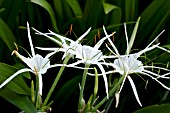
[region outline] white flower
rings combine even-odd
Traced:
[[[24,72],[31,72],[35,74],[37,77],[38,75],[39,83],[39,94],[42,95],[43,82],[42,79],[42,74],[46,73],[47,69],[50,67],[50,63],[49,58],[51,55],[52,54],[48,54],[44,59],[41,55],[37,54],[35,54],[34,49],[32,42],[32,40],[30,34],[30,30],[28,22],[27,25],[28,37],[31,49],[32,57],[30,54],[28,58],[25,57],[18,53],[19,52],[15,50],[11,53],[13,54],[17,54],[15,55],[20,58],[26,65],[28,65],[29,68],[27,68],[21,69],[8,78],[8,79],[1,84],[0,87],[1,88],[9,82],[15,77],[20,74]]]
[[[138,52],[133,54],[129,54],[131,48],[133,44],[135,37],[135,36],[131,38],[130,42],[128,44],[128,39],[126,30],[126,26],[124,23],[126,39],[127,43],[127,47],[126,54],[124,55],[120,55],[116,47],[110,39],[109,37],[108,39],[110,43],[113,48],[114,51],[112,51],[107,45],[108,49],[115,55],[111,55],[104,58],[113,58],[115,59],[113,64],[112,66],[116,69],[113,71],[106,72],[106,74],[112,73],[116,73],[117,72],[121,74],[121,75],[125,75],[125,77],[118,93],[120,94],[121,90],[123,87],[124,83],[127,77],[131,85],[135,96],[137,101],[138,102],[140,106],[142,106],[141,102],[140,102],[136,88],[134,83],[132,79],[129,75],[133,73],[137,73],[146,75],[150,77],[156,81],[160,84],[165,88],[169,90],[170,90],[170,88],[166,86],[158,80],[158,78],[162,78],[169,79],[170,77],[166,77],[167,74],[163,76],[155,73],[149,70],[145,70],[148,68],[153,69],[159,69],[167,71],[169,71],[169,70],[164,68],[153,66],[144,66],[142,62],[139,60],[137,60],[142,54],[148,51],[152,50],[157,47],[158,48],[159,48],[158,44],[151,46],[153,43],[164,31],[161,32],[146,48]],[[103,28],[106,36],[108,36],[108,35],[104,27]],[[103,74],[98,74],[101,75]],[[93,75],[92,73],[91,75]]]
[[[117,67],[114,68],[122,75],[126,73],[126,72],[128,73],[126,74],[137,73],[144,71],[144,68],[142,62],[136,59],[137,58],[133,56],[135,55],[131,55],[129,56],[120,57],[120,58],[114,60],[114,63]]]
[[[114,34],[110,34],[112,35],[109,35],[103,38],[93,47],[85,45],[81,46],[78,47],[75,51],[75,57],[78,58],[78,61],[74,63],[68,65],[68,66],[74,67],[81,63],[83,63],[89,65],[93,64],[94,66],[94,64],[98,66],[102,73],[103,78],[105,83],[105,87],[107,96],[109,99],[108,90],[108,84],[106,75],[104,67],[101,65],[113,66],[109,64],[104,62],[104,58],[107,56],[104,56],[101,50],[99,50],[99,48],[104,41],[108,38]],[[82,69],[84,69],[83,67]]]

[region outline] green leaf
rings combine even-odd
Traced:
[[[66,0],[69,5],[73,11],[76,16],[81,16],[82,15],[82,11],[80,6],[77,0]]]
[[[85,9],[83,14],[83,18],[85,23],[84,23],[85,25],[83,26],[87,26],[84,28],[90,28],[88,27],[96,28],[98,24],[99,20],[101,17],[101,13],[103,10],[102,11],[102,6],[103,0],[87,0],[86,2]]]
[[[56,12],[57,18],[56,19],[60,27],[63,23],[64,19],[64,15],[63,10],[64,10],[63,5],[63,0],[53,0],[54,4],[55,14]]]
[[[138,0],[126,0],[125,3],[125,10],[124,8],[125,12],[125,21],[128,21],[126,22],[131,21],[132,21],[136,19],[137,12],[138,10],[138,6],[137,8],[138,4]]]
[[[15,49],[14,42],[16,42],[16,40],[11,31],[4,21],[0,18],[0,36],[10,50],[13,51]]]
[[[140,20],[140,17],[139,17],[136,23],[134,28],[129,42],[128,41],[129,45],[128,43],[129,48],[126,49],[130,49],[125,52],[128,54],[129,54],[133,45],[134,41],[136,37],[136,35],[138,28]]]
[[[164,104],[160,105],[154,105],[143,108],[132,113],[169,113],[170,109],[170,104]]]
[[[12,4],[11,2],[9,9],[10,11],[8,13],[8,17],[6,22],[8,26],[12,29],[15,27],[17,17],[22,8],[24,4],[25,0],[19,0],[15,1],[11,0]],[[6,4],[9,4],[9,1],[6,1]]]
[[[154,39],[152,38],[154,38],[160,33],[164,26],[167,21],[168,21],[169,17],[169,12],[170,6],[169,8],[170,1],[168,0],[154,0],[143,12],[141,15],[141,19],[139,28],[138,32],[138,36],[136,45],[141,45],[139,44],[145,43],[148,44],[149,42],[150,41]],[[148,42],[146,43],[146,41],[147,39]],[[151,37],[148,36],[152,35],[151,36]]]
[[[117,6],[107,3],[103,3],[104,10],[105,14],[107,14],[111,12],[113,10],[119,8]]]
[[[55,15],[52,8],[49,3],[45,0],[31,0],[31,2],[36,4],[42,7],[49,13],[52,23],[53,28],[55,31],[55,32],[59,33],[59,31],[57,27],[56,18],[55,20]]]
[[[23,79],[21,75],[19,75],[13,79],[1,89],[0,88],[0,92],[3,90],[7,89],[6,88],[16,93],[21,94],[29,95],[30,93],[30,89],[27,85],[25,81]],[[0,63],[0,84],[2,83],[9,77],[17,71],[17,68],[14,67],[3,63]]]
[[[0,96],[1,96],[11,103],[13,104],[22,110],[26,113],[36,113],[36,110],[34,106],[28,97],[23,95],[17,94],[9,90],[2,90],[4,91],[0,91]]]
[[[55,100],[59,102],[60,104],[57,105],[58,109],[62,109],[60,108],[63,107],[66,102],[77,89],[77,86],[79,82],[80,82],[82,77],[80,76],[78,76],[70,80],[61,87],[55,96]]]

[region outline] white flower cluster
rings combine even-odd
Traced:
[[[42,74],[46,73],[47,69],[58,66],[75,67],[75,68],[86,69],[77,65],[81,63],[82,63],[86,65],[96,65],[99,67],[101,74],[97,75],[102,75],[105,83],[105,86],[107,97],[109,97],[108,86],[107,74],[112,73],[118,73],[121,75],[125,75],[125,77],[120,88],[118,93],[120,94],[121,90],[126,79],[126,77],[129,81],[132,87],[135,96],[140,106],[142,106],[141,102],[140,102],[136,88],[134,83],[130,75],[130,74],[137,73],[149,76],[160,84],[165,88],[169,90],[170,90],[170,88],[166,86],[161,82],[157,79],[160,78],[169,79],[168,75],[170,70],[160,67],[150,66],[146,66],[139,60],[138,59],[143,53],[147,52],[156,48],[162,48],[158,46],[160,45],[159,44],[153,45],[153,42],[164,32],[162,32],[144,49],[136,53],[130,54],[129,53],[132,47],[134,40],[134,38],[129,41],[128,42],[128,38],[126,30],[126,25],[124,24],[125,29],[125,33],[127,45],[126,55],[120,55],[116,47],[113,43],[110,38],[114,33],[108,35],[104,26],[103,28],[105,35],[105,37],[104,37],[93,47],[87,45],[83,45],[80,43],[85,36],[89,33],[91,28],[90,28],[79,38],[75,41],[55,33],[51,31],[48,32],[50,33],[43,33],[35,29],[34,29],[38,35],[42,35],[57,43],[61,47],[51,47],[47,48],[37,47],[39,49],[49,51],[51,52],[44,58],[41,55],[37,54],[35,54],[34,49],[31,38],[29,24],[27,23],[28,36],[31,49],[32,57],[31,55],[27,58],[19,54],[18,51],[14,50],[12,54],[16,54],[16,56],[20,58],[23,62],[27,64],[29,68],[26,68],[22,69],[15,73],[11,76],[4,82],[0,85],[0,89],[1,88],[5,85],[11,80],[19,74],[24,72],[28,72],[28,71],[33,73],[37,76],[39,77],[39,94],[42,95],[43,82],[42,81]],[[56,64],[50,65],[50,57],[56,53],[57,52],[64,52],[62,59],[69,57],[75,58],[77,59],[75,63],[69,64]],[[107,56],[103,54],[103,52],[99,49],[100,47],[107,39],[108,41],[112,47],[112,49],[107,46],[107,48],[111,51],[112,55]],[[160,75],[149,70],[146,70],[150,68],[151,69],[158,69],[168,71],[168,74]],[[102,66],[110,66],[114,68],[114,71],[106,71],[104,67]],[[112,59],[110,58],[114,59],[114,63],[106,62],[105,59]],[[95,74],[87,73],[90,75],[94,75]],[[54,36],[58,38],[58,39],[54,38]]]

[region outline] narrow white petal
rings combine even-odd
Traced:
[[[144,49],[137,53],[136,52],[137,57],[138,57],[144,53],[145,53],[152,50],[156,48],[160,43],[157,44],[152,46],[153,47],[148,47]]]
[[[169,53],[170,53],[170,51],[162,47],[158,46],[156,47]]]
[[[118,51],[116,47],[113,43],[109,37],[108,40],[113,48],[117,55],[120,56]],[[103,29],[106,36],[108,35],[104,26],[103,25]]]
[[[118,92],[115,93],[116,103],[115,108],[117,108],[119,103],[120,95],[120,93]]]
[[[124,85],[127,75],[128,74],[126,74],[122,83],[120,87],[119,92],[120,93]],[[122,76],[123,76],[123,75],[122,74]]]
[[[24,69],[21,69],[12,75],[0,85],[0,89],[1,88],[7,84],[9,82],[18,75],[24,72],[30,72],[34,73],[31,69],[27,68],[22,68]]]
[[[167,77],[165,76],[170,75],[170,72],[167,73],[162,75],[161,77]],[[170,78],[169,76],[168,78]]]
[[[146,75],[150,77],[157,82],[163,87],[168,90],[170,90],[170,88],[168,87],[158,80],[156,79],[158,78],[155,78],[150,75],[146,73],[142,72],[141,74],[142,74]]]
[[[58,52],[59,51],[54,51],[50,53],[45,56],[45,58],[49,58]]]
[[[130,51],[129,49],[129,46],[128,41],[129,43],[128,38],[127,32],[126,23],[124,23],[124,28],[125,32],[126,44],[127,48],[126,51],[128,56]]]
[[[165,30],[164,30],[160,33],[159,34],[150,44],[146,47],[146,48],[150,47],[159,37]]]
[[[118,58],[118,56],[114,55],[110,55],[108,56],[102,56],[102,58],[105,58],[103,59],[108,58]]]
[[[60,67],[62,66],[75,68],[80,69],[95,69],[93,68],[88,68],[80,67],[71,65],[67,64],[69,65],[63,64],[53,64],[55,65],[51,65],[50,68],[57,67],[61,66]]]
[[[78,60],[77,62],[70,64],[69,65],[69,66],[73,66],[73,67],[79,64],[84,63],[84,60]]]
[[[170,73],[169,73],[162,75],[157,74],[147,70],[143,70],[143,72],[156,76],[156,78],[159,78],[170,79],[170,77],[165,77],[165,76],[170,74]]]
[[[41,47],[34,47],[41,50],[50,51],[56,51],[60,49],[62,48],[56,47],[47,47],[49,48]]]
[[[35,53],[32,41],[30,33],[30,29],[28,21],[27,23],[27,27],[28,37],[31,49],[32,56],[35,56]]]
[[[138,94],[134,83],[131,77],[129,76],[127,76],[128,79],[130,83],[134,93],[136,99],[140,106],[142,106],[142,105],[138,96]]]
[[[50,39],[61,46],[62,46],[62,43],[54,38],[53,38],[50,36],[49,36],[46,34],[39,31],[34,28],[32,29],[37,32],[36,33],[36,34],[45,36],[46,37]]]
[[[116,47],[113,43],[109,37],[108,39],[109,43],[110,43],[117,55],[117,56],[121,56],[120,55]]]
[[[144,66],[144,68],[148,68],[155,69],[159,69],[167,71],[170,71],[169,69],[160,67],[154,66]]]
[[[29,60],[32,58],[27,58],[18,53],[15,49],[12,54],[16,54],[17,58],[18,57],[26,64],[33,70],[34,70],[34,67],[31,65]]]
[[[104,24],[103,26],[103,30],[106,36],[108,35],[106,31]]]
[[[91,26],[85,33],[76,40],[76,43],[78,43],[90,32],[91,28]]]
[[[98,43],[93,47],[96,48],[98,49],[103,43],[106,39],[112,36],[114,36],[112,35],[116,32],[113,33],[109,35],[105,35],[107,36],[105,37],[98,41]]]
[[[105,72],[106,76],[108,74],[117,73],[117,71],[115,70],[111,71],[109,71]],[[95,76],[95,74],[89,73],[88,74],[88,75],[93,76]],[[104,74],[100,73],[102,74],[98,74],[98,76],[102,76]]]
[[[104,69],[102,65],[101,64],[97,64],[100,69],[102,73],[105,84],[106,94],[107,94],[107,98],[109,98],[108,89],[108,84],[106,74]]]

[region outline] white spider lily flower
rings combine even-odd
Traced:
[[[58,45],[62,47],[56,47],[54,48],[50,47],[52,48],[47,48],[37,47],[38,49],[52,51],[56,51],[53,53],[61,51],[65,53],[64,54],[62,58],[63,59],[68,55],[72,57],[74,57],[76,49],[81,48],[80,40],[81,42],[83,38],[90,32],[91,28],[90,28],[81,36],[75,41],[72,40],[68,38],[55,33],[49,30],[50,33],[43,33],[33,28],[36,32],[36,34],[45,36],[46,37],[58,44],[60,44]],[[61,40],[61,42],[54,38],[51,36],[55,36]]]
[[[133,54],[129,54],[129,53],[134,41],[137,29],[138,23],[138,21],[134,29],[135,33],[134,37],[131,37],[131,39],[129,43],[126,29],[126,24],[124,24],[125,30],[126,39],[127,45],[126,55],[120,55],[116,47],[113,43],[109,37],[108,40],[110,43],[114,51],[112,51],[108,46],[108,48],[114,55],[107,56],[107,58],[113,58],[115,59],[113,65],[113,66],[115,69],[115,71],[110,71],[107,73],[113,73],[117,72],[121,74],[121,75],[125,75],[125,77],[120,88],[119,93],[120,95],[121,90],[123,87],[124,83],[127,77],[132,87],[134,95],[135,95],[136,99],[140,106],[142,106],[142,105],[139,99],[135,84],[134,83],[132,79],[129,75],[133,73],[137,73],[146,75],[150,77],[156,81],[160,84],[165,88],[169,90],[170,90],[170,88],[166,86],[157,79],[158,78],[162,78],[169,79],[170,77],[163,76],[155,73],[149,70],[145,70],[148,68],[153,69],[160,69],[168,71],[170,70],[161,67],[151,66],[144,66],[142,62],[140,60],[136,60],[144,53],[147,52],[156,48],[159,48],[158,44],[151,46],[154,42],[164,31],[161,32],[146,48],[141,51],[138,52]],[[104,27],[103,28],[106,36],[108,35]]]
[[[20,74],[26,72],[31,72],[35,74],[37,77],[38,75],[39,83],[39,91],[38,91],[41,96],[42,96],[43,83],[42,78],[42,74],[45,74],[47,70],[50,66],[50,62],[49,59],[50,61],[49,56],[50,58],[51,54],[49,54],[44,58],[40,55],[39,54],[35,54],[34,48],[33,46],[31,37],[30,32],[29,24],[27,22],[27,25],[28,37],[31,49],[32,57],[30,54],[28,58],[23,56],[24,55],[19,54],[15,49],[12,53],[13,54],[11,55],[16,54],[16,56],[20,58],[29,68],[27,68],[21,69],[12,75],[5,81],[0,85],[0,89],[1,88],[9,82],[15,77]]]
[[[79,65],[77,64],[83,63],[89,65],[93,64],[94,66],[94,64],[98,66],[102,73],[103,78],[105,83],[105,87],[107,96],[107,98],[109,98],[108,91],[108,84],[106,75],[104,67],[101,65],[106,65],[110,66],[110,64],[103,62],[100,61],[104,61],[105,56],[103,54],[101,50],[99,50],[99,48],[105,40],[113,35],[112,33],[111,35],[109,35],[103,38],[93,47],[85,45],[81,46],[80,46],[76,49],[75,50],[75,57],[79,59],[77,62],[67,65],[73,67]]]

